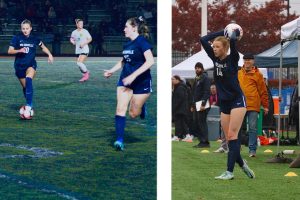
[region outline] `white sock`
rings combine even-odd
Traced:
[[[87,72],[87,68],[85,64],[81,62],[77,62],[78,67],[79,65],[80,70],[82,73],[86,73]]]

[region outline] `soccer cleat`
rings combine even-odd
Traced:
[[[256,153],[253,153],[253,152],[249,154],[249,157],[256,157]]]
[[[141,113],[140,116],[141,119],[145,119],[147,113],[146,109],[146,105],[144,104],[142,107]]]
[[[243,172],[250,178],[255,178],[255,174],[254,173],[249,167],[247,164],[247,162],[244,158],[243,160],[244,164],[242,168]]]
[[[117,151],[124,151],[124,146],[123,142],[117,141],[114,142],[114,147],[115,147]]]
[[[216,153],[228,153],[228,150],[226,150],[222,147],[221,147],[216,150],[212,152]]]
[[[210,144],[208,142],[206,143],[202,143],[200,142],[199,144],[192,146],[195,148],[210,148]]]
[[[226,171],[219,176],[215,177],[215,179],[220,180],[230,180],[234,179],[234,176],[232,172]]]
[[[79,81],[79,82],[83,82],[88,80],[89,78],[89,71],[88,71],[84,73],[82,77]]]
[[[182,141],[192,143],[193,141],[194,136],[189,134],[188,133],[184,139],[182,139]]]
[[[180,141],[180,140],[177,136],[173,136],[172,139],[172,141]]]

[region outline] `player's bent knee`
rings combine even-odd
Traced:
[[[139,116],[139,114],[138,113],[133,111],[129,111],[129,115],[131,118],[135,118]]]
[[[235,140],[237,139],[237,135],[228,135],[227,141],[228,139],[228,141]]]
[[[116,115],[118,115],[122,116],[126,114],[127,109],[125,108],[117,108],[116,111]]]

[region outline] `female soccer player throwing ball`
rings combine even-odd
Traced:
[[[76,45],[76,49],[75,52],[78,57],[77,60],[77,66],[78,64],[80,70],[82,73],[83,74],[81,79],[78,81],[82,82],[87,81],[89,78],[89,72],[84,62],[88,56],[89,50],[88,44],[92,41],[92,38],[90,34],[87,30],[83,28],[83,20],[81,19],[77,19],[75,20],[77,28],[77,29],[73,31],[71,35],[70,42],[74,45]]]
[[[238,68],[239,54],[236,48],[236,43],[237,39],[240,35],[240,31],[236,28],[229,39],[224,37],[224,31],[210,34],[201,38],[200,40],[202,45],[214,64],[214,78],[216,83],[219,103],[221,112],[221,123],[229,148],[227,164],[227,171],[214,179],[229,180],[234,178],[233,172],[235,163],[236,161],[249,178],[255,178],[254,172],[250,169],[245,160],[243,160],[240,154],[240,142],[238,138],[238,134],[246,112],[245,98],[239,85],[238,78]],[[212,48],[209,41],[214,39]],[[227,53],[230,46],[230,53],[228,56]]]
[[[36,74],[37,64],[35,59],[37,46],[39,46],[43,49],[41,50],[48,55],[48,62],[53,63],[53,57],[48,48],[44,45],[40,39],[31,34],[32,28],[31,22],[28,20],[24,20],[21,24],[21,31],[23,32],[13,37],[10,43],[9,49],[8,50],[8,54],[15,54],[15,63],[14,61],[15,74],[19,80],[23,88],[23,92],[26,99],[26,104],[24,112],[20,117],[27,119],[31,119],[32,105],[33,94],[33,90],[32,81]]]
[[[151,81],[150,67],[154,64],[154,60],[152,52],[152,48],[147,39],[149,36],[149,30],[143,18],[139,17],[140,18],[131,18],[127,20],[124,30],[126,37],[130,39],[124,46],[123,54],[123,58],[113,67],[111,69],[104,72],[104,76],[108,78],[116,71],[122,68],[122,71],[117,86],[117,105],[115,119],[115,126],[117,135],[117,139],[114,144],[115,149],[123,151],[124,149],[124,145],[123,141],[126,118],[126,114],[128,106],[130,103],[129,115],[133,118],[144,115],[145,109],[144,105],[152,90]]]

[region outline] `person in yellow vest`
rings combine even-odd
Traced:
[[[244,64],[242,68],[238,72],[238,79],[242,90],[246,98],[246,105],[247,111],[246,116],[248,120],[248,125],[249,129],[248,130],[249,140],[248,145],[249,143],[249,157],[256,157],[257,141],[257,128],[258,116],[260,112],[260,107],[262,106],[264,110],[264,114],[267,114],[269,110],[268,99],[268,94],[264,80],[262,74],[256,66],[254,66],[254,56],[251,54],[245,54],[243,58],[244,60]]]

